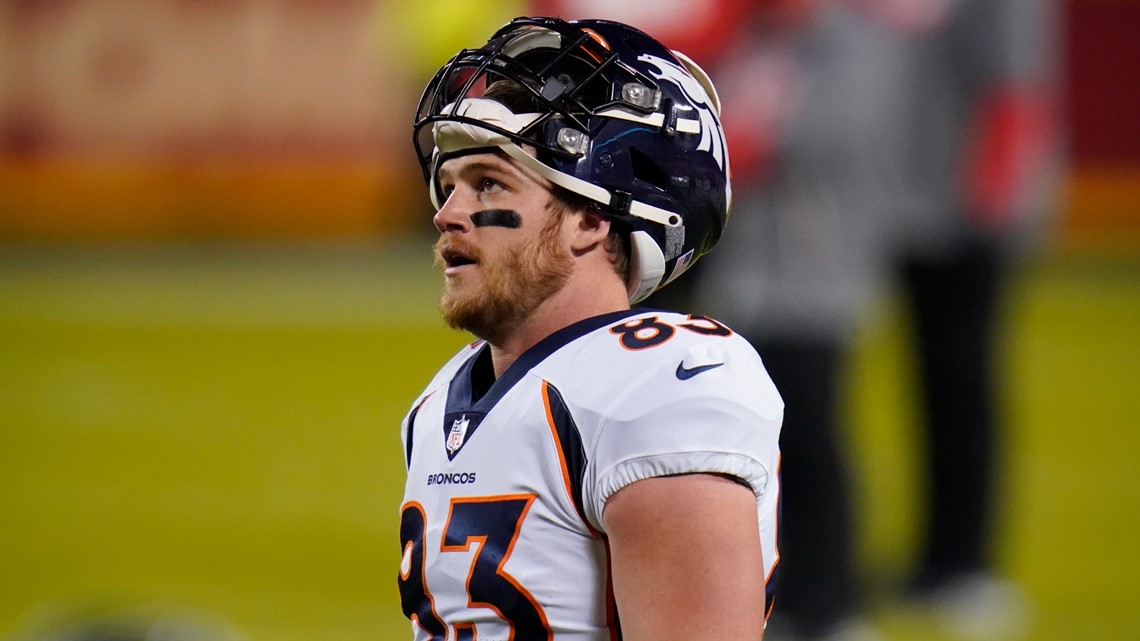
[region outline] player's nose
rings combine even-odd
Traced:
[[[465,198],[462,194],[460,189],[453,189],[433,218],[433,223],[440,233],[449,232],[466,232],[472,228],[471,214],[474,210],[470,205],[464,202]]]

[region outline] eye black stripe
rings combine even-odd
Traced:
[[[471,218],[472,222],[476,227],[495,226],[514,229],[522,226],[522,219],[520,214],[513,210],[501,209],[488,209],[472,213]]]

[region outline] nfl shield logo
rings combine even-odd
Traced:
[[[464,414],[460,419],[456,419],[453,423],[446,442],[446,446],[449,454],[453,454],[463,445],[469,425],[469,421]]]

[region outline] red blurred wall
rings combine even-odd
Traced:
[[[1134,248],[1140,238],[1140,3],[1133,0],[1069,0],[1066,7],[1066,103],[1070,160],[1070,176],[1064,216],[1067,240],[1072,243],[1123,244]]]

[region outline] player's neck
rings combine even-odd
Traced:
[[[548,299],[518,327],[502,338],[490,343],[494,373],[497,378],[526,351],[558,330],[588,318],[629,308],[628,298],[621,280],[605,278],[598,280],[582,277],[572,277],[564,288]]]

